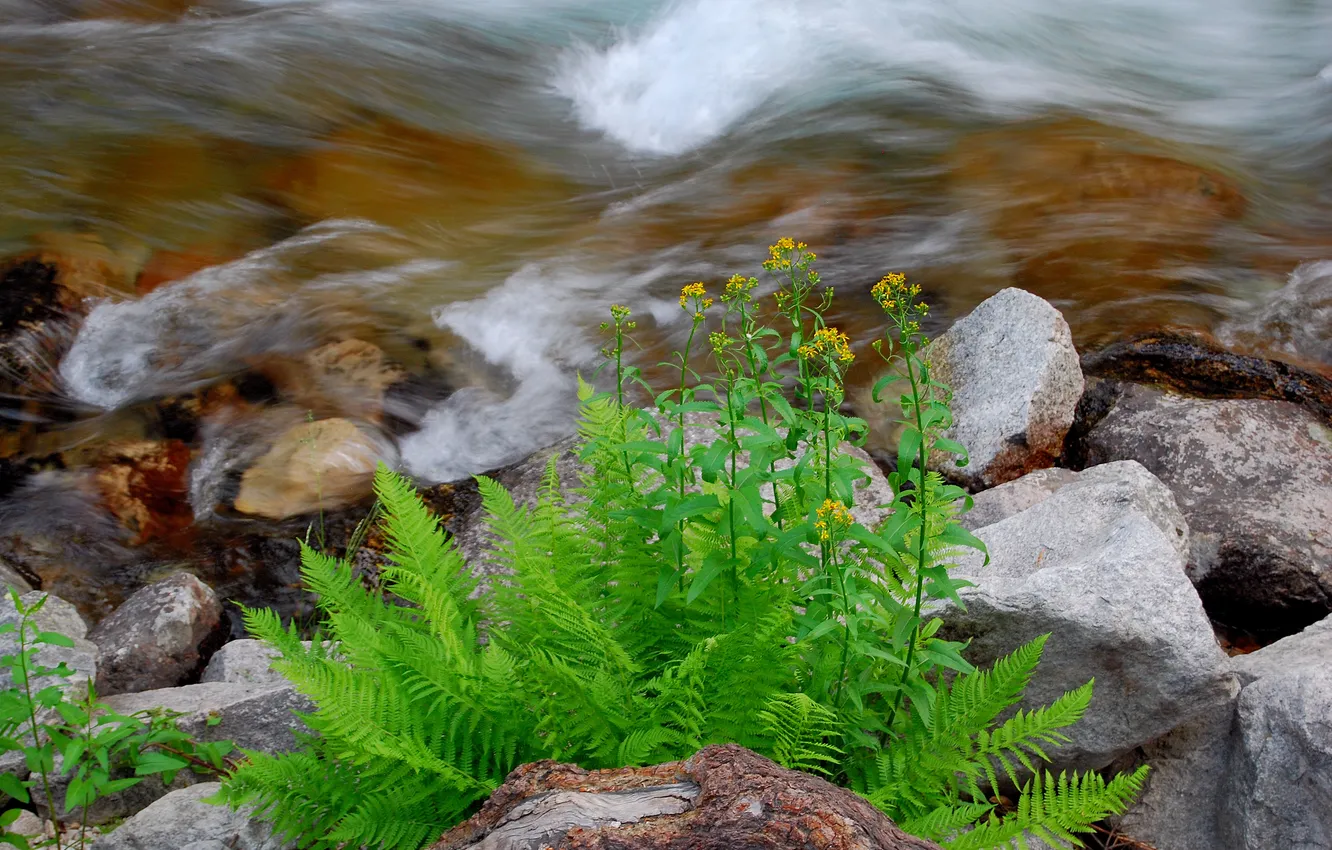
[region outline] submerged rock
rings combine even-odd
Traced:
[[[906,834],[861,797],[810,774],[784,769],[767,759],[736,745],[706,747],[688,760],[648,767],[593,771],[545,760],[516,769],[473,818],[447,832],[430,850],[482,850],[486,848],[547,847],[557,850],[689,848],[693,850],[733,850],[738,847],[786,850],[815,847],[825,850],[939,850],[935,844]]]
[[[383,441],[369,434],[348,419],[328,419],[298,424],[279,436],[271,448],[242,474],[233,508],[240,513],[273,519],[280,519],[343,507],[367,497],[371,494],[374,473],[379,460],[392,457],[391,448]]]
[[[1071,426],[1084,383],[1068,325],[1049,303],[1025,291],[1009,288],[989,298],[935,341],[928,352],[933,364],[932,378],[952,388],[953,425],[944,435],[962,443],[970,453],[970,465],[958,469],[951,460],[931,458],[931,465],[972,489],[982,489],[1013,480],[1033,470],[1054,465],[1063,452],[1064,438]]]
[[[224,638],[225,627],[220,603],[213,590],[193,575],[181,572],[138,591],[89,633],[89,639],[98,645],[98,691],[100,695],[137,692],[180,685],[199,672],[207,656]]]
[[[1325,616],[1332,608],[1332,449],[1332,429],[1303,408],[1286,402],[1251,400],[1206,400],[1183,397],[1129,384],[1110,400],[1107,413],[1086,433],[1082,452],[1088,464],[1131,459],[1143,464],[1171,488],[1193,531],[1188,571],[1214,619],[1234,627],[1285,634]]]
[[[192,452],[184,442],[177,440],[162,440],[115,444],[109,448],[96,473],[96,480],[111,511],[132,534],[131,545],[139,545],[153,539],[168,536],[189,527],[195,518],[189,500],[188,478]]]

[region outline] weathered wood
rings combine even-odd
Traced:
[[[817,777],[783,768],[743,747],[730,745],[707,747],[688,760],[649,767],[593,771],[545,760],[516,769],[476,816],[447,833],[430,850],[676,850],[939,850],[936,844],[907,835],[862,798]]]

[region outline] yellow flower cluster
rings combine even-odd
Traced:
[[[907,285],[905,274],[895,272],[885,276],[872,288],[871,294],[884,310],[890,313],[904,313],[913,310],[922,315],[928,314],[928,305],[921,301],[913,305],[910,301],[920,295],[921,290],[918,284]]]
[[[758,278],[747,278],[736,273],[727,282],[721,299],[725,302],[733,302],[739,300],[749,300],[748,293],[758,285]]]
[[[694,282],[683,287],[679,299],[680,307],[688,311],[692,310],[689,304],[690,299],[695,300],[692,308],[693,316],[696,320],[702,320],[703,312],[713,305],[714,300],[707,297],[703,282]]]
[[[852,515],[847,507],[840,501],[827,498],[817,510],[817,516],[815,527],[819,534],[821,540],[826,541],[830,540],[834,532],[849,527],[853,521]]]
[[[817,258],[816,254],[807,250],[807,244],[803,242],[797,242],[788,237],[783,237],[769,247],[769,258],[763,262],[763,269],[770,271],[788,271],[797,266],[806,265]]]
[[[807,360],[828,357],[836,360],[841,363],[848,364],[854,360],[854,355],[849,348],[849,336],[833,327],[825,327],[816,331],[810,342],[802,345],[797,350],[797,355],[801,358]]]
[[[734,340],[722,332],[713,332],[709,334],[709,340],[714,352],[719,354],[724,352],[734,344]]]

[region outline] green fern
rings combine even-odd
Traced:
[[[814,362],[807,339],[838,340],[805,299],[813,284],[793,282],[780,301],[796,329],[788,348],[770,357],[752,315],[739,308],[748,335],[743,365],[725,333],[711,341],[724,382],[663,393],[656,414],[628,408],[619,392],[599,395],[580,382],[579,487],[563,491],[556,457],[547,465],[535,505],[519,505],[497,481],[477,477],[490,544],[478,563],[467,565],[407,481],[382,466],[374,478],[388,558],[378,590],[366,589],[348,562],[302,547],[302,576],[324,615],[320,633],[309,643],[269,611],[245,609],[246,628],[280,652],[274,666],[316,705],[300,750],[279,757],[252,752],[218,795],[235,806],[249,804],[301,847],[416,850],[468,815],[520,764],[547,757],[600,769],[686,758],[708,743],[738,742],[789,767],[822,774],[860,793],[906,829],[956,850],[1021,846],[1028,840],[1075,845],[1092,823],[1124,808],[1141,786],[1146,769],[1107,781],[1095,774],[1049,776],[1044,767],[1091,702],[1091,682],[1044,706],[1016,711],[1048,639],[1039,637],[982,671],[966,663],[963,645],[940,638],[941,621],[922,614],[925,599],[956,599],[963,584],[948,573],[964,548],[985,548],[955,521],[967,494],[920,468],[931,451],[963,452],[937,434],[950,418],[945,394],[913,347],[914,319],[896,315],[914,386],[901,403],[908,419],[888,519],[872,530],[846,519],[863,468],[835,447],[865,426],[839,413],[841,353]],[[697,411],[716,414],[715,439],[686,449],[681,420]],[[778,367],[798,361],[798,407],[782,396]],[[1000,786],[1022,788],[1012,811],[996,810]],[[628,310],[614,312],[618,346]],[[691,294],[695,331],[704,300]],[[683,379],[691,372],[687,350],[677,364]],[[773,261],[803,248],[776,246]]]

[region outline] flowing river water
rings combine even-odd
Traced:
[[[188,438],[185,525],[213,517],[216,491],[249,437],[305,417],[347,416],[383,432],[379,447],[422,481],[448,481],[513,460],[570,429],[574,375],[595,367],[608,305],[627,303],[639,318],[645,366],[682,341],[688,326],[675,301],[681,284],[755,271],[770,241],[787,234],[810,242],[839,297],[833,316],[864,347],[880,328],[866,290],[887,270],[903,270],[923,286],[941,326],[1003,287],[1018,284],[1056,303],[1084,349],[1169,324],[1207,330],[1233,346],[1317,364],[1332,360],[1332,0],[202,0],[0,0],[0,256],[56,255],[97,276],[98,296],[29,374],[11,402],[6,450],[13,458],[62,458],[16,485],[0,508],[0,535],[92,538],[105,516],[69,483],[109,439],[144,439],[150,407],[261,370],[263,410],[214,417]],[[303,387],[291,364],[323,345],[368,340],[419,378],[408,416],[393,427],[344,398]],[[125,559],[91,547],[78,557]]]

